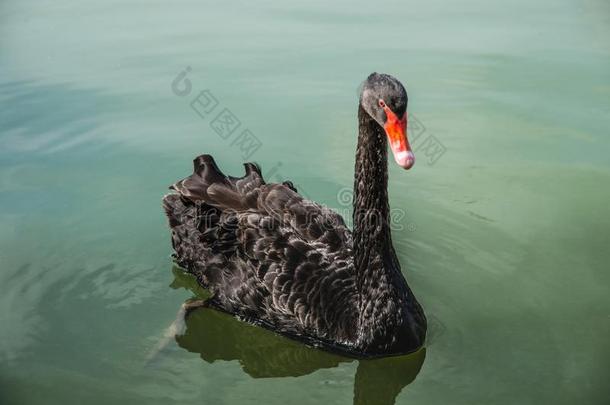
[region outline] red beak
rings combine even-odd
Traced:
[[[407,134],[406,130],[407,126],[407,114],[406,112],[400,120],[396,115],[384,102],[382,106],[386,114],[386,122],[384,126],[385,131],[388,137],[388,140],[396,162],[405,169],[409,169],[415,164],[415,157],[411,149],[407,138]]]

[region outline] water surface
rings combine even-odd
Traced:
[[[604,0],[516,1],[507,2],[459,1],[309,2],[295,5],[275,0],[253,2],[9,1],[0,4],[0,402],[4,404],[115,403],[297,404],[406,403],[437,404],[601,404],[608,398],[610,313],[609,283],[610,197],[610,8]],[[345,190],[352,186],[358,84],[373,70],[394,74],[407,85],[417,163],[410,173],[390,165],[390,201],[397,214],[393,237],[403,270],[431,320],[427,348],[407,358],[374,362],[357,362],[316,351],[216,313],[196,311],[177,340],[167,331],[183,301],[203,293],[171,265],[170,241],[159,202],[168,185],[189,173],[192,157],[211,152],[226,172],[240,175],[245,155],[259,163],[272,182],[290,178],[305,195],[350,215]],[[226,107],[241,125],[225,139],[210,127],[215,116]],[[205,90],[219,103],[213,112],[198,115],[189,104]],[[254,152],[235,139],[247,128],[261,145]],[[191,88],[171,84],[186,67]]]

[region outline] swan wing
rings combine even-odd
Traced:
[[[270,324],[276,329],[292,333],[348,337],[354,320],[348,313],[355,313],[355,281],[351,257],[352,243],[351,234],[340,215],[332,210],[303,198],[290,183],[278,184],[265,184],[257,165],[246,163],[246,174],[240,178],[224,176],[210,155],[202,155],[194,160],[194,174],[169,187],[178,193],[165,196],[164,204],[172,230],[172,239],[178,262],[191,271],[214,292],[214,301],[223,310]]]

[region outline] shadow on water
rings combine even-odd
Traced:
[[[341,363],[357,361],[358,365],[354,380],[354,404],[394,404],[396,398],[403,388],[414,380],[422,367],[425,357],[425,348],[410,355],[371,360],[355,360],[312,348],[279,335],[263,328],[248,324],[222,312],[207,308],[201,308],[191,313],[186,320],[186,329],[182,335],[175,336],[179,346],[193,353],[198,353],[203,360],[211,364],[219,360],[230,361],[238,361],[244,372],[253,378],[274,378],[303,376],[321,369],[337,367]],[[173,268],[175,278],[171,288],[187,288],[198,296],[205,296],[205,292],[193,278],[178,268]]]

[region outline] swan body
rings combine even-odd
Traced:
[[[413,156],[406,139],[406,90],[394,77],[374,73],[365,80],[359,106],[359,131],[354,188],[354,231],[349,229],[340,215],[332,210],[302,197],[290,182],[267,184],[257,164],[245,163],[245,176],[233,177],[223,174],[210,155],[201,155],[194,160],[193,174],[169,187],[175,192],[164,196],[163,205],[170,225],[175,261],[196,276],[199,283],[213,293],[205,304],[307,343],[354,357],[376,357],[408,353],[422,347],[426,330],[426,317],[402,274],[391,241],[387,192],[387,145],[389,141],[397,163],[408,169],[413,163]]]

